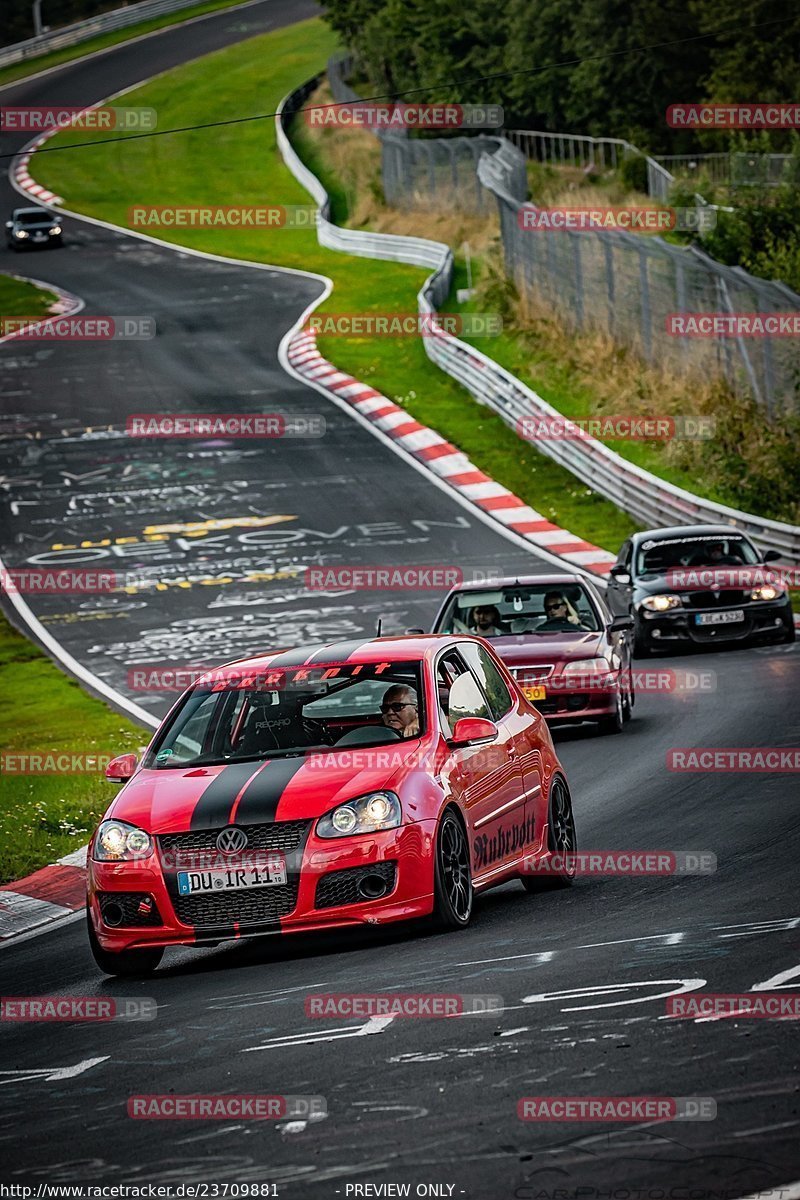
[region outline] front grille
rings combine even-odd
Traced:
[[[248,836],[247,850],[277,850],[288,852],[296,850],[304,841],[311,824],[307,819],[266,824],[243,825],[239,826]],[[161,850],[171,855],[189,852],[204,852],[217,853],[216,839],[221,830],[216,828],[160,835],[157,840]]]
[[[275,923],[295,908],[299,883],[295,880],[284,885],[242,890],[219,894],[172,896],[172,902],[178,918],[182,923],[200,928],[217,927],[228,927],[234,925],[261,925]]]
[[[535,684],[548,678],[552,673],[554,669],[554,664],[539,664],[535,665],[519,667],[512,667],[511,671],[520,686]]]
[[[386,882],[386,895],[395,887],[396,861],[373,864],[331,872],[323,876],[317,884],[315,906],[318,909],[366,901],[358,892],[358,884],[365,876],[378,875]]]
[[[161,926],[163,922],[155,902],[150,894],[134,892],[98,892],[98,901],[104,922],[113,928],[120,927],[138,927]],[[111,905],[117,905],[121,911],[122,916],[121,920],[106,921],[106,913]],[[150,913],[139,913],[138,908],[143,901],[148,901],[153,905]]]
[[[717,608],[738,607],[749,603],[749,593],[738,589],[724,589],[716,593],[710,590],[704,591],[693,591],[686,593],[686,599],[690,608],[712,609]]]

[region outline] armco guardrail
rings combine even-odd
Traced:
[[[709,501],[671,484],[627,461],[597,440],[588,437],[573,441],[548,440],[537,443],[537,448],[646,527],[710,522],[727,524],[745,530],[762,550],[775,549],[789,559],[800,559],[800,529]],[[281,104],[276,122],[278,146],[286,164],[319,205],[318,239],[325,247],[361,256],[411,263],[433,269],[418,295],[420,312],[433,314],[449,295],[453,269],[453,254],[446,245],[424,239],[342,229],[331,223],[329,199],[321,183],[298,158],[283,125],[318,83],[317,77],[290,94]],[[512,374],[472,346],[442,331],[438,336],[427,336],[422,340],[427,354],[439,367],[466,387],[479,402],[491,407],[513,428],[522,417],[559,418],[563,416]],[[479,167],[480,173],[493,173],[486,155]]]
[[[0,48],[0,68],[36,57],[51,51],[78,44],[97,35],[130,26],[164,14],[172,13],[196,4],[198,0],[142,0],[134,4],[97,15],[31,39]]]

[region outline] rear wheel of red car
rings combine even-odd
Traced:
[[[548,849],[554,854],[561,856],[574,855],[577,847],[574,818],[570,794],[565,780],[560,776],[556,776],[551,784],[548,824]],[[565,862],[555,871],[539,874],[530,874],[521,876],[521,880],[527,892],[538,892],[571,886],[576,874],[576,865],[574,861]]]
[[[434,923],[439,929],[448,930],[465,928],[471,919],[474,899],[472,882],[470,849],[463,825],[452,810],[447,810],[442,818],[437,838],[434,869]]]
[[[91,951],[97,965],[106,974],[114,976],[144,977],[153,973],[160,963],[164,952],[163,948],[142,949],[118,952],[107,951],[102,948],[95,933],[91,919],[87,910],[88,933]]]

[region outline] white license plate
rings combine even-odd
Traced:
[[[39,232],[34,234],[34,240],[40,241],[45,239],[47,235]]]
[[[259,866],[191,871],[179,871],[177,875],[179,895],[184,895],[232,891],[286,884],[287,880],[285,860],[281,855]]]
[[[744,620],[745,615],[743,610],[729,610],[731,611],[713,612],[698,614],[696,618],[696,622],[701,625],[722,624],[736,623]]]

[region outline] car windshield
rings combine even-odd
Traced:
[[[377,662],[368,664],[348,664],[245,671],[242,667],[219,668],[210,681],[201,682],[189,692],[158,736],[143,764],[150,769],[165,769],[267,759],[327,751],[332,748],[397,744],[400,740],[421,735],[425,728],[420,662]]]
[[[42,210],[35,212],[27,212],[19,213],[16,219],[18,224],[27,226],[45,223],[52,224],[54,220],[48,213]]]
[[[690,567],[737,566],[759,563],[758,553],[749,541],[741,535],[716,536],[700,535],[666,539],[645,539],[637,549],[636,576],[659,574],[676,567]]]
[[[572,581],[559,586],[552,584],[515,585],[484,591],[467,591],[454,594],[436,630],[440,633],[475,634],[491,639],[510,636],[597,631],[600,626],[596,609],[585,588],[579,583]]]

